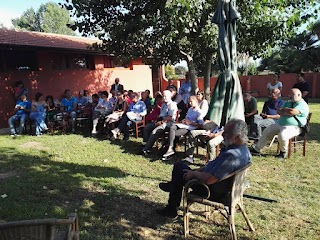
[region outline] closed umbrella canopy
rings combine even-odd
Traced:
[[[218,7],[213,17],[212,21],[218,25],[219,32],[218,41],[218,53],[219,65],[221,72],[219,76],[212,95],[209,110],[209,118],[219,125],[223,126],[230,119],[235,118],[244,120],[244,105],[243,101],[242,90],[237,72],[237,62],[236,39],[236,21],[240,16],[235,7],[236,5],[236,1],[228,0],[220,0]]]

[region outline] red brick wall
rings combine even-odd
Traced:
[[[34,99],[35,93],[38,92],[42,92],[45,96],[50,95],[60,100],[62,97],[65,89],[70,89],[76,97],[79,90],[88,90],[90,94],[96,93],[101,90],[105,90],[109,91],[111,86],[114,82],[115,77],[120,77],[120,83],[123,84],[126,89],[131,89],[138,92],[149,88],[152,92],[152,78],[151,69],[147,66],[143,65],[141,59],[136,60],[132,63],[130,68],[125,69],[119,68],[104,69],[103,56],[95,56],[95,66],[96,70],[80,69],[52,70],[51,61],[51,52],[39,52],[38,57],[39,67],[40,71],[22,71],[0,72],[0,100],[1,104],[0,111],[0,128],[7,128],[8,126],[7,120],[12,114],[15,103],[13,92],[13,88],[16,82],[17,81],[21,80],[29,91],[28,96],[29,100]]]
[[[244,92],[250,92],[256,97],[268,97],[268,92],[266,87],[268,83],[273,79],[273,75],[255,75],[253,76],[239,76],[240,81],[242,88]],[[310,98],[320,98],[320,73],[305,73],[305,78],[310,85],[311,90],[309,94],[310,94]],[[282,96],[287,97],[291,88],[296,82],[296,73],[287,73],[285,74],[281,74],[280,79],[283,85]],[[198,78],[199,89],[204,90],[204,83],[203,78]],[[210,82],[211,90],[213,89],[216,83],[217,79],[216,77],[212,77]],[[176,86],[180,86],[184,79],[179,79],[172,81]],[[166,79],[162,78],[162,89],[164,89],[168,84]]]

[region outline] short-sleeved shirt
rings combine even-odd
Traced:
[[[20,99],[16,104],[16,108],[20,109],[15,113],[17,114],[15,115],[20,115],[18,116],[25,114],[29,113],[28,112],[24,110],[25,109],[31,109],[31,104],[28,100],[24,101],[20,101]],[[21,109],[18,107],[23,107],[24,109]]]
[[[285,102],[282,108],[286,107],[287,108],[293,108],[299,111],[300,113],[295,116],[300,120],[302,126],[303,126],[307,123],[307,119],[309,112],[309,106],[303,99],[298,102],[293,102],[289,101]],[[296,119],[292,116],[280,116],[280,118],[278,120],[278,124],[282,126],[297,126],[301,127]]]
[[[147,114],[147,110],[146,105],[144,102],[145,101],[139,100],[138,102],[134,103],[133,102],[129,105],[128,112],[133,112],[137,114],[142,114],[140,115],[145,116]]]
[[[61,103],[64,108],[64,110],[69,112],[73,111],[73,107],[74,103],[77,103],[77,99],[75,97],[71,97],[69,100],[65,98],[62,99]]]
[[[269,82],[267,85],[267,89],[270,91],[272,91],[272,90],[277,88],[278,89],[282,88],[283,87],[282,83],[278,81],[275,85],[273,85]]]
[[[227,148],[222,150],[220,154],[214,161],[210,161],[204,168],[202,171],[208,173],[213,176],[220,180],[231,173],[245,166],[251,162],[252,157],[247,145],[244,144],[239,146],[232,145]]]
[[[102,98],[100,98],[98,103],[94,110],[94,111],[98,111],[103,113],[104,112],[112,112],[112,109],[113,107],[110,101],[108,100],[106,100]],[[101,106],[105,108],[98,108],[98,106]]]
[[[194,108],[190,107],[188,110],[186,117],[186,119],[199,124],[204,124],[203,117],[200,109],[199,108],[199,107]]]
[[[257,102],[256,98],[252,97],[251,97],[249,102],[245,102],[244,105],[245,103],[245,113],[250,113],[255,109],[257,109]]]
[[[173,117],[172,118],[173,123],[176,119],[177,111],[178,111],[177,104],[176,102],[171,101],[166,103],[165,102],[162,104],[159,116],[159,118],[164,118],[169,116]]]
[[[88,103],[88,98],[84,96],[82,97],[77,99],[77,103],[79,104],[79,103],[84,106]]]
[[[189,102],[189,98],[191,93],[191,81],[185,82],[187,81],[183,82],[180,88],[179,89],[179,95],[180,93],[182,97],[185,104],[187,104]]]
[[[303,82],[295,83],[292,88],[297,88],[302,92],[300,93],[307,92],[309,93],[310,91],[310,87],[308,83],[309,82],[304,81]],[[308,98],[309,94],[308,94],[304,97],[303,98],[307,104],[308,102]]]
[[[264,104],[262,111],[262,113],[264,113],[268,115],[276,115],[278,114],[277,111],[285,102],[280,98],[279,98],[275,100],[271,99],[267,100]],[[275,120],[274,118],[275,122],[277,122],[276,118]]]

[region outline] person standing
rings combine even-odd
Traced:
[[[112,84],[111,89],[111,91],[117,91],[115,92],[120,91],[122,91],[123,93],[124,89],[123,85],[118,82],[120,81],[119,78],[115,78],[115,82],[116,83]]]
[[[182,83],[180,88],[179,89],[179,95],[180,93],[185,104],[188,104],[189,98],[191,94],[191,85],[190,74],[188,71],[185,76],[186,78],[184,82]]]
[[[245,111],[244,113],[245,117],[245,121],[249,127],[249,136],[252,135],[254,128],[253,123],[254,125],[254,115],[258,113],[257,106],[257,102],[256,98],[255,98],[248,93],[245,93],[244,96],[244,105]]]
[[[277,88],[277,89],[281,90],[279,91],[281,92],[283,86],[282,82],[279,81],[279,73],[275,73],[273,76],[273,77],[272,81],[267,84],[267,88],[269,93],[269,96],[272,97],[272,90]]]
[[[308,105],[308,102],[310,88],[309,84],[304,78],[304,73],[300,72],[298,72],[296,77],[297,79],[297,83],[294,84],[292,88],[297,88],[301,91],[302,95],[302,97]]]

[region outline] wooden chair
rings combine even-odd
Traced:
[[[77,214],[74,213],[69,215],[68,219],[45,219],[29,220],[10,222],[4,223],[0,223],[0,239],[3,240],[78,240],[79,236],[78,221]]]
[[[302,148],[303,150],[302,152],[303,156],[306,156],[306,150],[307,138],[307,134],[303,134],[305,135],[300,135],[292,138],[289,140],[288,147],[288,153],[287,157],[290,158],[292,152],[292,148],[293,149],[295,153],[296,152],[298,148]],[[311,120],[312,113],[309,113],[307,120],[307,123],[310,124],[310,120]],[[277,149],[278,154],[280,150],[280,146],[278,142]]]
[[[141,121],[134,122],[133,125],[135,133],[136,138],[140,137],[139,136],[139,132],[142,127],[142,130],[145,126],[146,125],[145,121],[145,117],[144,115]]]
[[[220,180],[220,182],[231,178],[232,184],[231,190],[228,196],[229,200],[225,203],[216,202],[210,200],[210,190],[208,185],[201,183],[196,179],[189,181],[185,186],[183,193],[184,222],[184,227],[185,237],[189,236],[189,219],[191,214],[195,214],[196,212],[190,211],[190,206],[194,203],[205,205],[205,210],[197,213],[203,215],[208,216],[212,213],[211,209],[220,213],[226,218],[229,224],[229,227],[231,234],[233,240],[237,239],[234,220],[235,211],[237,206],[238,206],[246,221],[250,231],[255,231],[253,226],[248,217],[244,209],[243,202],[243,194],[246,188],[245,184],[245,176],[248,169],[251,163]],[[207,197],[200,197],[189,191],[195,185],[203,185],[207,190]]]
[[[25,123],[24,128],[22,133],[25,134],[30,133],[28,134],[32,135],[32,128],[33,130],[32,126],[33,122],[30,118],[29,116],[28,116],[25,121]],[[21,125],[20,124],[20,120],[18,120],[14,122],[15,131],[17,134],[17,126]],[[28,132],[28,128],[29,126],[29,130]]]

